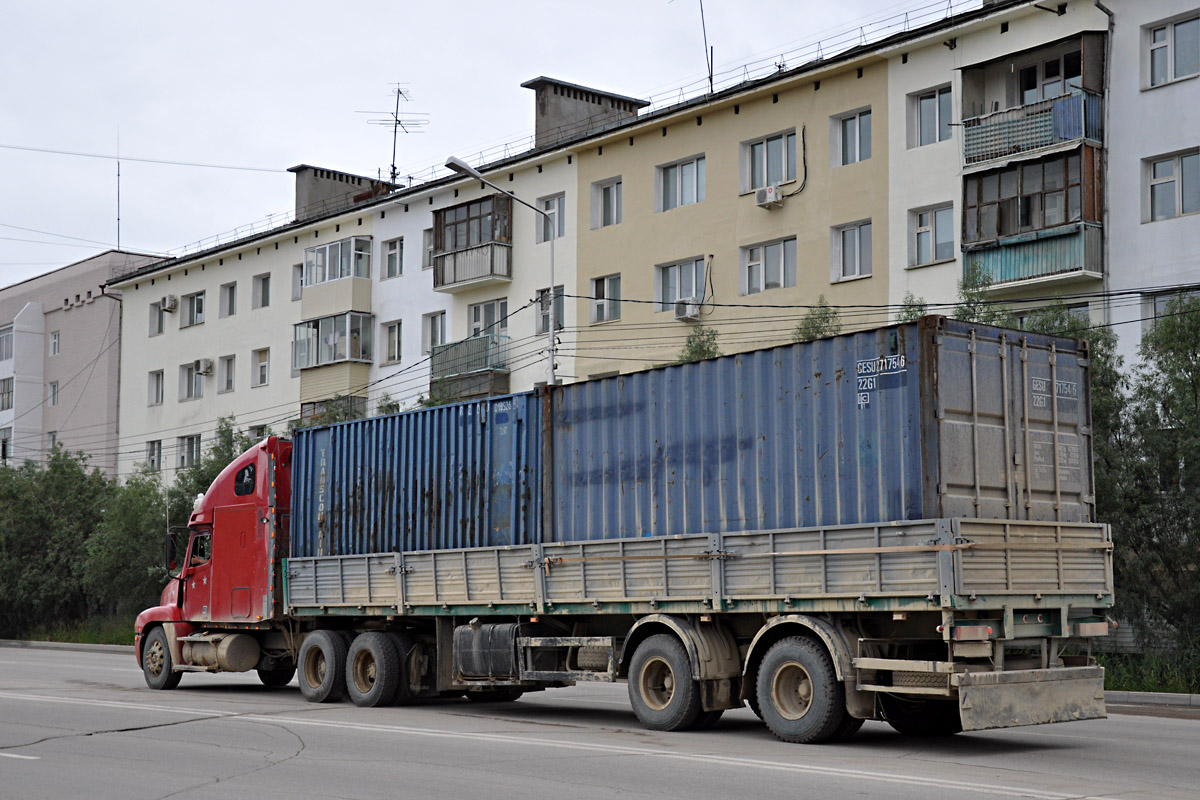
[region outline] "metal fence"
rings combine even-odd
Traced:
[[[510,336],[495,334],[480,334],[467,339],[447,344],[432,346],[431,351],[431,376],[434,380],[486,370],[506,370],[510,340]]]
[[[1077,89],[1071,94],[964,120],[964,164],[971,164],[1039,149],[1074,140],[1085,139],[1101,142],[1103,138],[1103,104],[1101,95]]]

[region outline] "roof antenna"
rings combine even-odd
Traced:
[[[407,84],[395,83],[392,94],[395,98],[394,111],[359,111],[355,113],[388,115],[383,119],[374,119],[368,120],[368,124],[389,126],[393,129],[393,144],[390,171],[390,183],[395,184],[398,174],[396,163],[396,155],[398,135],[400,131],[407,133],[423,133],[419,128],[427,126],[429,122],[427,113],[415,112],[408,112],[401,115],[401,101],[410,102],[411,98],[407,88]]]
[[[121,250],[120,239],[120,160],[119,153],[120,147],[119,126],[117,132],[117,146],[116,177],[117,181],[116,188],[116,236],[117,250]]]
[[[706,26],[703,5],[703,0],[699,0],[699,4],[704,42],[706,51],[706,59],[708,70],[709,93],[712,94],[714,90],[713,67],[714,69],[714,48],[708,45]]]

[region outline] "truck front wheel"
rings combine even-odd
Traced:
[[[310,702],[329,702],[341,699],[345,691],[345,670],[347,647],[341,635],[336,632],[322,629],[309,634],[304,640],[299,653],[299,686],[304,697]]]
[[[817,743],[829,740],[838,732],[846,715],[844,692],[828,655],[821,646],[809,639],[801,637],[788,637],[774,644],[766,654],[759,668],[757,683],[757,697],[764,721],[777,738],[792,743]]]
[[[701,711],[698,686],[691,674],[690,662],[683,646],[675,636],[668,634],[658,634],[648,638],[637,647],[630,665],[628,683],[630,702],[637,717],[643,726],[652,730],[673,731],[689,729],[695,723]]]
[[[158,690],[175,688],[179,683],[183,673],[173,671],[173,663],[165,631],[162,627],[155,627],[145,639],[142,662],[145,681],[150,688]]]

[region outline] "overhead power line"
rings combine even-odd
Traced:
[[[234,165],[228,165],[135,157],[124,155],[79,152],[27,146],[0,144],[0,149],[3,149],[82,157],[167,165],[245,171],[276,173],[286,172],[288,170],[277,168],[268,168]]]

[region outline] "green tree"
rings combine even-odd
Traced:
[[[429,392],[418,397],[416,402],[419,407],[424,408],[436,407],[456,402],[460,399],[459,393],[455,392],[449,379],[431,379]]]
[[[905,294],[900,311],[897,316],[897,321],[901,323],[906,323],[915,322],[928,314],[928,308],[924,298],[915,296],[910,291]]]
[[[838,311],[829,305],[823,293],[797,325],[793,331],[792,338],[794,342],[803,342],[836,335],[841,332],[841,323]]]
[[[376,409],[377,415],[389,415],[397,413],[401,410],[401,403],[397,400],[393,399],[389,394],[385,392],[379,398],[377,402]]]
[[[166,495],[157,474],[144,471],[133,475],[121,486],[115,488],[105,508],[103,517],[87,544],[83,582],[92,608],[103,613],[133,613],[155,603],[167,578],[164,562],[163,540],[167,525]]]
[[[963,278],[958,282],[958,291],[959,301],[953,312],[954,318],[968,322],[998,325],[1004,324],[1011,315],[1008,308],[989,299],[992,281],[988,273],[973,259],[964,268]]]
[[[236,429],[233,415],[219,418],[212,444],[193,465],[178,472],[168,491],[169,518],[171,525],[187,525],[197,495],[205,493],[222,470],[237,457],[258,442],[247,433]]]
[[[677,359],[677,363],[687,363],[720,356],[721,352],[717,343],[718,331],[714,328],[699,323],[690,331]]]

